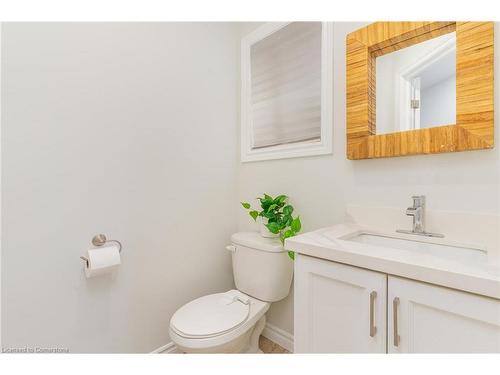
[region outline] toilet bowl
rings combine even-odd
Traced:
[[[221,353],[244,352],[259,352],[258,345],[258,339],[265,324],[265,314],[270,307],[269,303],[258,300],[236,290],[231,290],[225,293],[211,294],[194,300],[183,306],[173,315],[170,325],[170,335],[180,351],[191,353]]]
[[[186,304],[177,310],[171,318],[169,332],[172,340],[179,350],[188,353],[259,353],[258,340],[265,326],[266,320],[265,314],[269,308],[271,302],[279,301],[288,295],[293,275],[293,263],[277,239],[265,238],[254,232],[242,232],[234,234],[231,238],[233,244],[226,248],[232,252],[233,272],[237,289],[221,293],[207,295],[196,299]]]

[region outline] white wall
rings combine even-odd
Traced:
[[[237,152],[239,57],[239,25],[219,23],[122,23],[45,23],[9,23],[2,26],[2,215],[2,343],[4,347],[66,347],[72,352],[149,352],[169,342],[168,327],[170,316],[182,304],[204,294],[224,291],[233,287],[230,258],[224,246],[236,228],[237,193],[235,185],[238,162]],[[80,257],[89,246],[92,236],[102,232],[123,242],[123,264],[114,277],[85,280]]]
[[[499,213],[499,192],[500,155],[498,145],[492,150],[370,160],[348,161],[345,156],[345,34],[365,25],[364,23],[334,23],[334,119],[333,126],[334,148],[333,155],[293,159],[247,163],[241,165],[239,176],[239,200],[248,200],[265,192],[272,194],[287,193],[301,216],[305,231],[335,224],[344,220],[344,212],[348,204],[367,206],[392,206],[401,208],[401,212],[411,204],[410,195],[423,194],[427,196],[429,209],[472,212]],[[289,297],[284,301],[274,304],[268,316],[269,322],[289,332],[293,332],[293,298]],[[245,211],[239,210],[239,229],[254,228]],[[497,38],[495,49],[495,75],[500,76],[499,43]],[[498,93],[500,79],[495,81],[496,108],[500,108]],[[496,114],[496,135],[497,143],[500,125]],[[496,34],[499,35],[499,24],[496,24]]]

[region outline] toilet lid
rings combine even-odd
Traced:
[[[243,300],[251,300],[246,296],[235,289],[225,293],[221,293],[204,296],[194,300],[181,307],[173,316],[171,320],[171,327],[179,334],[186,337],[209,337],[227,332],[244,323],[249,315],[250,307],[250,303],[245,304],[235,298],[239,296]]]

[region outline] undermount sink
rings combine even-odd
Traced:
[[[485,260],[487,254],[485,250],[478,247],[472,247],[460,245],[437,243],[442,241],[431,242],[432,240],[427,239],[392,237],[387,235],[383,235],[366,232],[359,233],[341,238],[344,240],[368,245],[377,246],[399,250],[413,251],[421,255],[430,255],[453,260],[480,262]]]

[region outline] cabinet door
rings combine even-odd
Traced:
[[[467,293],[400,278],[389,276],[388,289],[388,351],[392,353],[467,353],[500,352],[500,301]]]
[[[295,262],[294,309],[294,351],[300,353],[386,353],[386,300],[387,276],[384,274],[297,254]]]

